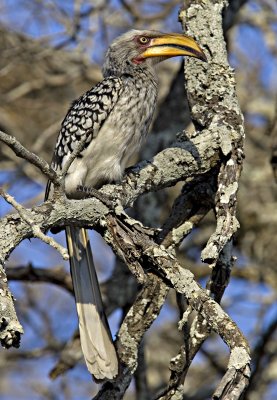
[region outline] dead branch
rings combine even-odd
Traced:
[[[1,131],[0,132],[0,141],[8,145],[14,152],[17,156],[24,159],[28,161],[34,165],[56,185],[60,185],[60,182],[57,173],[51,168],[47,162],[25,148],[16,138]]]

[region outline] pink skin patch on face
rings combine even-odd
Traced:
[[[143,57],[135,57],[137,58],[133,58],[132,61],[133,63],[137,65],[142,63],[146,61],[145,60]]]
[[[149,47],[151,43],[151,39],[150,37],[148,42],[144,44],[140,42],[140,38],[143,36],[135,36],[133,40],[136,42],[137,46],[138,49],[142,51],[141,52],[145,51],[145,49]],[[146,59],[142,57],[138,56],[139,57],[136,57],[131,60],[134,64],[138,65],[144,62],[145,62]]]

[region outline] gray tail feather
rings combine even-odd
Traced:
[[[81,345],[84,356],[89,372],[93,375],[95,379],[100,381],[114,378],[118,373],[118,361],[116,351],[112,339],[108,323],[104,312],[102,300],[94,264],[87,230],[83,228],[69,227],[66,227],[66,234],[70,260],[71,271],[78,315]]]

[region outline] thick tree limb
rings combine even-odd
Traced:
[[[1,345],[6,348],[12,347],[19,347],[21,334],[24,332],[22,327],[18,320],[14,306],[13,298],[8,286],[7,279],[3,266],[0,263],[0,327],[0,337]]]
[[[180,19],[187,32],[198,39],[209,53],[209,62],[208,69],[198,63],[187,60],[185,67],[187,93],[193,121],[196,127],[200,129],[220,123],[222,125],[221,138],[223,156],[218,177],[218,188],[215,194],[215,208],[217,225],[215,230],[202,253],[202,259],[213,267],[213,272],[207,287],[209,292],[219,303],[228,283],[232,264],[231,240],[239,225],[236,218],[236,196],[243,155],[243,119],[236,96],[233,73],[228,64],[222,26],[222,10],[228,3],[223,1],[211,2],[200,5],[197,0],[185,4],[180,14]],[[182,397],[183,388],[182,384],[191,363],[198,350],[210,333],[210,326],[202,315],[198,312],[185,338],[185,344],[171,363],[172,376],[167,390],[161,395],[161,399],[170,399],[174,394],[177,398]],[[249,375],[249,362],[239,371],[233,370],[231,365],[214,395],[214,398],[238,398],[248,385]],[[239,383],[237,389],[236,379]]]
[[[189,177],[205,173],[220,161],[220,142],[216,138],[219,132],[216,128],[212,131],[206,130],[202,132],[201,137],[188,138],[180,136],[178,142],[174,143],[171,147],[160,152],[152,160],[142,162],[130,170],[121,184],[116,185],[106,185],[101,191],[106,194],[116,193],[124,208],[131,205],[139,195],[174,185],[178,180],[187,180]],[[69,223],[81,226],[97,227],[108,213],[108,208],[97,199],[69,200],[62,196],[55,198],[55,203],[48,201],[41,205],[30,209],[35,222],[45,231],[55,226],[62,226]],[[8,257],[13,249],[24,239],[33,237],[32,227],[26,221],[22,220],[18,212],[0,219],[0,262],[4,262]],[[166,173],[163,169],[166,164]]]
[[[185,68],[187,94],[191,109],[191,115],[196,127],[221,126],[220,133],[221,150],[226,161],[222,163],[220,173],[218,177],[218,191],[216,197],[217,228],[209,240],[205,248],[202,252],[202,259],[213,266],[224,246],[236,231],[239,225],[235,215],[236,209],[236,195],[238,187],[238,179],[240,175],[243,155],[243,140],[244,136],[243,117],[236,97],[234,71],[229,67],[222,27],[222,10],[229,2],[220,0],[216,2],[209,2],[199,8],[198,1],[192,2],[188,7],[184,6],[180,16],[187,33],[197,37],[210,54],[208,67],[203,67],[199,63],[187,60]]]

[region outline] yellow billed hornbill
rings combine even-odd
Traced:
[[[66,162],[80,141],[86,142],[72,163],[65,176],[65,193],[70,198],[79,198],[84,195],[76,188],[82,186],[98,188],[105,183],[119,180],[129,159],[140,147],[148,132],[155,108],[157,95],[157,79],[154,67],[158,63],[173,56],[190,56],[205,61],[206,57],[196,42],[190,37],[180,34],[167,34],[155,31],[146,31],[132,30],[115,39],[108,49],[103,67],[104,79],[74,102],[62,123],[51,166],[61,172]],[[104,312],[87,231],[73,226],[68,226],[66,230],[67,240],[70,257],[70,263],[79,321],[81,344],[84,356],[88,369],[97,381],[112,379],[118,374],[118,360]],[[46,199],[49,195],[50,182],[46,190]]]

